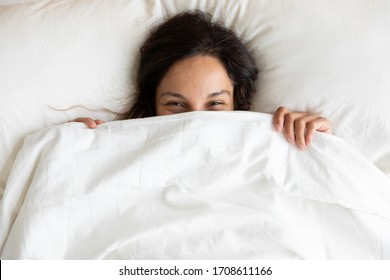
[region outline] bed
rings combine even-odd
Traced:
[[[386,1],[320,1],[246,0],[182,1],[178,0],[12,1],[0,0],[0,259],[390,259],[390,78],[390,32],[390,3]],[[258,89],[251,112],[196,112],[134,120],[111,121],[132,93],[132,76],[139,46],[150,28],[165,17],[189,9],[199,9],[210,12],[216,20],[222,20],[248,42],[252,49],[260,70]],[[300,151],[272,129],[272,114],[281,104],[293,110],[319,113],[331,120],[334,136],[316,132],[312,145],[305,151]],[[66,122],[83,115],[108,121],[93,131],[83,124]]]

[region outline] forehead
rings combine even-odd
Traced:
[[[232,83],[224,66],[218,59],[210,56],[194,56],[179,61],[172,65],[160,83],[157,89],[157,94],[167,91],[180,93],[184,95],[196,92],[198,95],[202,93],[207,94],[214,92],[223,90],[232,91]]]

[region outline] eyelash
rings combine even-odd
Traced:
[[[181,102],[168,102],[167,105],[172,106],[183,107],[184,109],[185,105]]]
[[[221,106],[225,105],[225,102],[221,101],[212,101],[207,104],[207,108],[219,106]],[[184,108],[187,106],[184,103],[180,102],[175,102],[171,101],[173,102],[168,102],[167,104],[168,106]]]
[[[207,107],[212,106],[218,106],[226,104],[222,101],[213,101],[209,103]]]

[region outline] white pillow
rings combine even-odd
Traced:
[[[261,71],[258,86],[259,92],[255,100],[254,110],[272,113],[281,104],[293,110],[318,112],[331,120],[335,133],[343,138],[390,176],[390,112],[387,108],[390,103],[390,83],[387,78],[390,73],[390,58],[387,52],[390,47],[390,16],[390,1],[340,1],[336,0],[320,1],[247,0],[233,1],[226,0],[194,1],[171,0],[159,1],[128,0],[62,1],[16,1],[17,5],[10,5],[11,1],[3,0],[0,7],[0,196],[5,185],[12,164],[25,135],[47,126],[62,123],[80,116],[87,116],[112,120],[114,115],[104,112],[89,111],[78,108],[66,111],[56,111],[51,108],[65,109],[72,106],[81,105],[91,108],[105,108],[115,111],[120,110],[125,96],[129,96],[132,91],[130,75],[139,45],[144,39],[150,26],[165,15],[171,15],[183,10],[198,8],[212,13],[216,19],[224,20],[226,24],[251,43]]]
[[[331,120],[335,134],[341,137],[390,176],[390,81],[390,58],[389,54],[390,46],[390,1],[342,1],[332,0],[330,1],[301,1],[297,4],[286,5],[284,9],[275,3],[266,7],[267,15],[264,19],[263,28],[270,31],[264,36],[259,36],[254,40],[257,52],[262,55],[261,60],[264,70],[260,80],[260,90],[256,100],[256,111],[271,112],[282,104],[294,110],[318,112]]]
[[[27,3],[37,2],[41,0],[0,0],[0,5],[11,5]]]

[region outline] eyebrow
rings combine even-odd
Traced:
[[[169,96],[174,97],[176,97],[182,99],[186,99],[182,94],[174,92],[168,92],[170,91],[161,93],[161,97]],[[230,95],[231,93],[227,90],[222,90],[220,91],[211,93],[206,97],[208,98],[212,98],[216,96],[223,95],[223,94]]]

